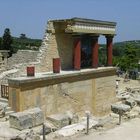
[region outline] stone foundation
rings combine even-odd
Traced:
[[[59,113],[63,113],[69,110],[70,111],[79,115],[85,115],[85,111],[88,110],[95,116],[100,116],[107,115],[111,110],[111,104],[116,101],[115,94],[115,68],[111,67],[103,68],[86,70],[80,71],[66,72],[62,72],[59,74],[55,74],[51,73],[39,75],[36,74],[36,77],[26,77],[14,78],[9,80],[9,103],[14,111],[23,111],[27,109],[37,107],[37,106],[41,108],[46,116],[53,114]]]

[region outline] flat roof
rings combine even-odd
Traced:
[[[61,19],[55,20],[51,20],[49,21],[58,22],[73,22],[71,23],[79,22],[84,23],[97,24],[107,25],[116,26],[117,23],[116,22],[106,21],[91,19],[83,18],[73,17],[75,18],[67,19]]]

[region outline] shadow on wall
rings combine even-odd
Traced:
[[[54,36],[56,36],[57,47],[61,62],[61,69],[64,70],[72,69],[73,67],[73,39],[71,34],[59,33],[58,33]]]

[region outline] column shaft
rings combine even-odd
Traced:
[[[112,53],[113,45],[113,37],[111,36],[106,36],[107,44],[107,64],[108,66],[112,66],[112,61],[113,57]]]
[[[75,38],[74,43],[74,69],[76,70],[80,70],[81,66],[81,39],[79,38]]]
[[[92,66],[93,68],[97,68],[98,66],[98,51],[99,47],[98,42],[98,36],[94,36],[96,37],[93,37],[92,46]]]

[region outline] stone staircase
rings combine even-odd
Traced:
[[[9,116],[10,114],[15,113],[9,105],[8,102],[8,100],[4,98],[0,98],[0,106],[4,108],[5,108],[5,116]]]

